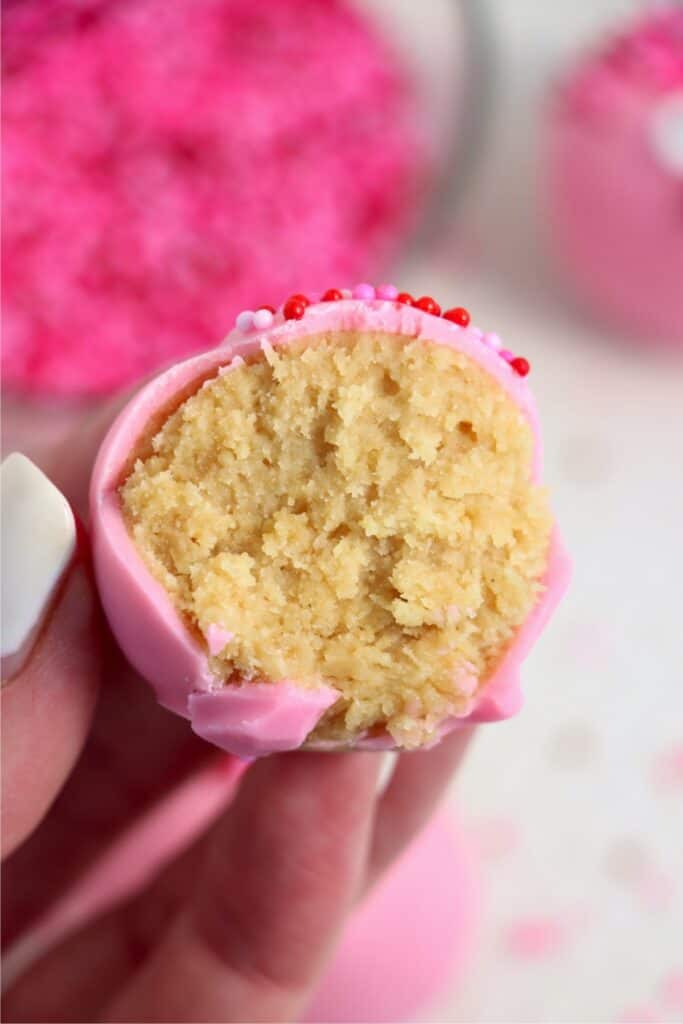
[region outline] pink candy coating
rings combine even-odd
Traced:
[[[592,50],[567,72],[548,111],[544,183],[548,214],[548,238],[562,273],[580,301],[597,316],[646,345],[661,344],[683,347],[683,300],[681,295],[683,180],[681,157],[681,114],[669,120],[662,136],[662,116],[683,98],[683,7],[666,5],[663,9],[648,11],[598,51]]]
[[[396,299],[399,293],[398,288],[392,284],[379,284],[376,290],[376,297],[383,300],[392,301]]]
[[[246,682],[238,686],[231,686],[230,700],[224,700],[223,691],[191,693],[189,697],[188,707],[193,731],[205,739],[239,757],[250,758],[280,751],[290,750],[301,745],[324,713],[338,698],[337,690],[327,687],[308,691],[285,680],[274,683]]]
[[[173,397],[216,375],[233,360],[258,354],[261,339],[233,334],[218,348],[172,367],[144,386],[119,415],[100,449],[93,473],[90,496],[95,569],[102,602],[114,634],[130,662],[151,683],[161,704],[192,720],[193,728],[217,745],[243,756],[248,749],[257,753],[296,748],[337,696],[333,686],[308,691],[286,680],[258,684],[224,685],[209,670],[207,646],[196,639],[186,628],[161,585],[150,576],[124,525],[117,489],[127,473],[130,457],[154,413],[172,406]],[[536,411],[527,382],[510,371],[499,355],[466,329],[453,332],[449,323],[412,307],[393,303],[375,304],[353,299],[310,306],[304,318],[277,324],[261,337],[274,347],[325,331],[375,330],[443,344],[468,355],[494,377],[527,418],[535,438],[532,476],[537,482],[541,476],[541,445]],[[469,714],[442,722],[436,739],[464,723],[493,721],[513,715],[520,707],[519,667],[569,583],[569,562],[556,531],[551,542],[544,582],[545,590],[491,678],[483,686]],[[361,736],[354,746],[363,749],[391,749],[395,744],[389,735]],[[253,695],[253,706],[245,701]]]
[[[208,628],[206,632],[206,639],[209,653],[212,657],[218,655],[225,647],[230,642],[234,639],[235,635],[234,633],[223,628],[223,627],[212,624]]]

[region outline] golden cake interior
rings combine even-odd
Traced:
[[[261,357],[218,374],[181,403],[150,440],[119,491],[127,524],[142,557],[197,636],[216,625],[235,635],[209,664],[223,682],[289,680],[303,687],[334,685],[340,695],[309,739],[350,741],[362,731],[388,731],[399,745],[410,749],[430,741],[444,716],[466,713],[475,689],[482,686],[538,598],[547,557],[551,520],[545,491],[530,481],[533,435],[521,411],[489,373],[465,355],[434,343],[379,333],[324,333],[275,350],[266,346]]]

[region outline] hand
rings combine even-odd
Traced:
[[[296,1020],[309,1000],[349,910],[424,824],[466,749],[469,730],[454,733],[432,751],[401,755],[385,793],[377,795],[379,755],[294,753],[263,758],[246,771],[233,802],[141,889],[54,946],[13,983],[4,1000],[5,1021],[213,1021]],[[36,920],[139,818],[189,779],[223,771],[228,798],[235,763],[193,735],[186,722],[158,707],[148,688],[125,662],[101,620],[87,560],[87,543],[67,574],[27,664],[2,690],[4,879],[3,940],[6,947],[27,936]],[[83,517],[89,473],[108,415],[81,426],[69,441],[39,454],[40,464]]]

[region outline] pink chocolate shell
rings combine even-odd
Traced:
[[[533,480],[540,480],[542,452],[537,416],[529,386],[498,353],[481,340],[481,333],[393,301],[349,299],[310,306],[302,319],[284,321],[279,314],[270,329],[245,335],[235,331],[215,349],[171,367],[142,388],[117,417],[101,446],[92,475],[90,496],[94,560],[99,591],[111,629],[130,662],[153,687],[160,704],[188,718],[195,732],[238,757],[251,757],[298,748],[339,694],[330,686],[306,690],[289,680],[224,686],[208,667],[209,644],[189,631],[160,584],[152,578],[130,538],[121,513],[118,489],[131,465],[131,456],[153,422],[208,379],[228,370],[233,360],[257,354],[264,343],[274,347],[325,331],[376,330],[445,345],[465,353],[494,377],[520,408],[530,424],[534,437]],[[467,715],[446,719],[439,727],[438,738],[465,723],[490,722],[510,717],[521,707],[519,668],[561,597],[569,581],[570,565],[556,529],[552,535],[543,593],[496,670],[474,698]],[[395,743],[389,735],[360,736],[354,746],[364,749],[391,749]]]

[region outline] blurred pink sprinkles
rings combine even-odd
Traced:
[[[27,391],[64,395],[103,394],[128,384],[163,363],[216,343],[239,310],[255,306],[265,293],[284,296],[299,282],[319,289],[328,278],[352,279],[390,260],[418,215],[431,161],[431,144],[410,83],[374,26],[343,0],[198,0],[180,4],[143,0],[17,0],[3,5],[4,117],[4,373],[6,385]]]

